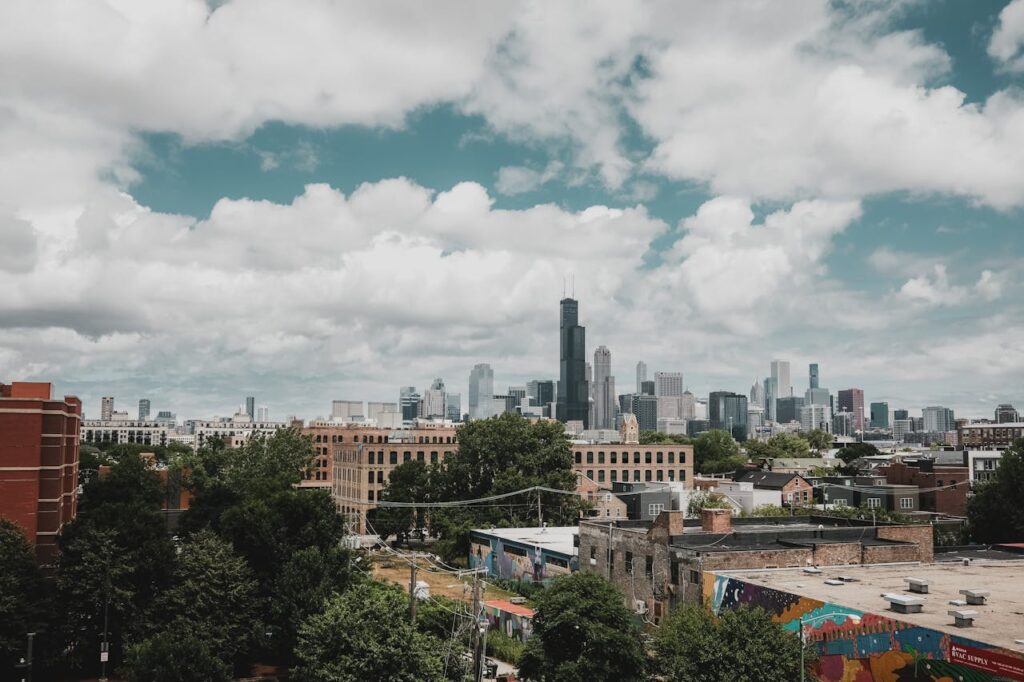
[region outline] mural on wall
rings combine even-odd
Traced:
[[[1024,681],[1024,659],[1013,653],[962,637],[882,616],[801,596],[709,572],[704,574],[704,596],[713,612],[744,606],[759,607],[767,611],[788,630],[798,632],[803,621],[804,636],[817,646],[819,656],[817,675],[826,682],[973,682]]]
[[[525,548],[518,545],[505,544],[501,539],[491,538],[485,543],[479,538],[472,538],[469,562],[472,569],[485,564],[490,575],[508,580],[542,582],[570,572],[568,565],[564,566],[556,565],[551,557],[546,556],[539,547]]]

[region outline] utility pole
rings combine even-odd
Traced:
[[[539,489],[537,492],[538,497],[537,500],[538,526],[539,528],[543,528],[543,524],[541,502],[541,492]]]
[[[480,658],[479,635],[480,600],[479,583],[479,573],[474,572],[472,613],[473,623],[471,631],[471,646],[473,661],[473,678],[474,682],[478,682],[481,678],[482,668],[482,662]]]
[[[410,580],[409,587],[410,603],[409,607],[410,617],[410,622],[415,625],[416,613],[416,604],[417,600],[416,591],[416,585],[417,565],[414,557],[410,564]]]
[[[110,594],[110,557],[108,553],[107,562],[105,584],[104,625],[103,641],[100,655],[101,665],[101,675],[100,682],[107,682],[106,669],[109,656],[108,621]]]
[[[804,650],[805,646],[804,623],[802,615],[799,619],[800,637],[800,678],[801,682],[804,682],[805,678],[805,654]]]

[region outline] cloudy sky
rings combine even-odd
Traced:
[[[182,416],[224,415],[251,393],[277,417],[326,415],[331,399],[395,400],[400,385],[426,386],[436,376],[463,393],[473,363],[492,363],[498,388],[558,374],[558,300],[571,273],[589,348],[608,345],[620,387],[632,386],[635,362],[684,374],[691,391],[746,390],[776,356],[791,360],[796,391],[806,388],[806,362],[819,361],[824,386],[865,388],[866,398],[912,409],[944,403],[964,415],[988,415],[996,402],[1024,402],[1024,237],[1024,0],[705,2],[370,3],[166,0],[6,0],[0,11],[0,380],[49,380],[85,399],[87,414],[97,415],[100,395],[117,395],[119,408],[132,410],[141,396]]]

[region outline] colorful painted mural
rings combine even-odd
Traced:
[[[825,682],[979,682],[1024,681],[1024,658],[1011,652],[958,636],[871,613],[821,601],[708,572],[704,574],[703,588],[705,600],[716,614],[722,609],[749,606],[763,608],[787,629],[797,632],[803,623],[804,636],[816,644],[819,655],[817,675]]]
[[[572,558],[545,551],[538,547],[529,547],[494,537],[480,537],[474,534],[471,538],[469,562],[470,567],[486,566],[489,575],[507,580],[539,582],[546,582],[558,576],[570,573]]]
[[[483,603],[483,610],[490,623],[491,628],[502,632],[511,638],[517,639],[524,642],[528,639],[532,631],[532,620],[535,614],[533,610],[520,604],[514,604],[507,600],[488,600]]]

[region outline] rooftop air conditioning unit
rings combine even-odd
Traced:
[[[648,611],[647,603],[643,600],[636,599],[634,602],[634,608],[635,612],[639,615],[645,615]]]
[[[525,597],[520,596],[516,596],[509,599],[510,603],[518,605],[525,604],[527,600]]]

